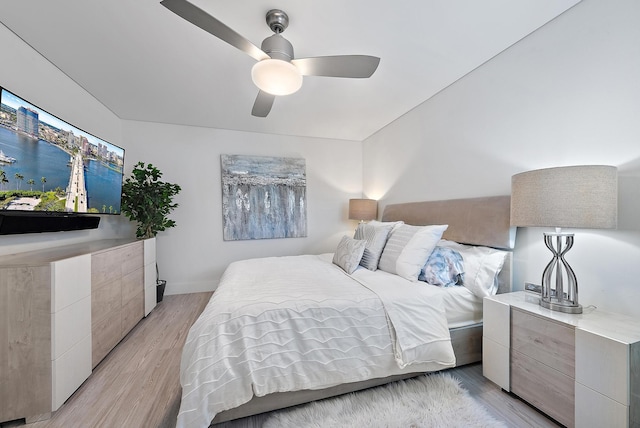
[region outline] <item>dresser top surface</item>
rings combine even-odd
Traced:
[[[57,246],[12,254],[2,255],[0,258],[0,267],[23,266],[30,266],[46,264],[57,261],[88,254],[109,250],[113,248],[138,242],[142,245],[143,241],[134,239],[105,239],[103,240],[89,241],[61,246]]]
[[[583,308],[583,314],[569,314],[550,310],[539,305],[539,295],[523,291],[509,293],[497,295],[485,298],[506,304],[514,308],[518,308],[533,314],[562,323],[625,343],[634,343],[640,341],[640,321],[632,317],[605,311],[592,306]]]

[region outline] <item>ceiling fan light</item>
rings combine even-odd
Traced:
[[[302,84],[302,75],[296,66],[290,62],[283,60],[271,58],[259,61],[252,67],[251,74],[254,84],[261,90],[270,94],[279,96],[292,94],[299,90]]]

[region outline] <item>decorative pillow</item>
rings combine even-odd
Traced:
[[[393,229],[381,256],[378,268],[381,270],[398,275],[411,281],[417,281],[420,272],[426,261],[445,231],[449,225],[418,226],[412,226],[403,224]]]
[[[342,268],[346,272],[350,274],[358,267],[364,251],[366,243],[364,240],[358,240],[345,236],[344,235],[339,243],[333,257],[332,262]]]
[[[453,241],[441,240],[438,244],[438,246],[450,248],[454,249],[460,253],[463,258],[464,268],[464,274],[462,284],[476,295],[481,298],[495,294],[498,287],[498,276],[502,268],[508,252],[488,247],[464,245]]]
[[[404,224],[404,222],[403,221],[383,222],[375,220],[370,220],[367,224],[375,226],[388,226],[388,225],[392,226],[392,231],[399,226]]]
[[[433,285],[448,287],[456,285],[462,285],[464,270],[463,258],[458,251],[450,248],[436,246],[429,257],[425,265],[421,271],[418,279]]]
[[[367,224],[363,223],[359,224],[354,235],[354,239],[366,241],[364,252],[359,264],[361,265],[369,270],[374,271],[377,269],[378,263],[390,232],[395,224],[393,223],[384,223],[376,222]]]

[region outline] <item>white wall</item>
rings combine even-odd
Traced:
[[[364,189],[367,196],[381,199],[381,207],[388,203],[416,200],[428,200],[510,194],[510,177],[518,172],[545,167],[584,164],[609,164],[619,167],[619,227],[617,231],[577,231],[575,246],[566,256],[578,276],[581,303],[640,317],[640,285],[640,201],[640,25],[640,2],[633,0],[584,0],[576,6],[368,139],[364,143]],[[539,283],[542,271],[552,256],[542,242],[542,228],[519,228],[514,263],[514,286],[522,288],[524,281]]]
[[[178,184],[183,188],[176,200],[180,206],[169,216],[177,222],[176,227],[157,234],[157,248],[160,276],[168,281],[166,293],[173,294],[214,289],[225,267],[232,261],[255,257],[332,252],[343,234],[352,234],[355,223],[347,221],[348,199],[362,196],[362,142],[281,136],[214,129],[129,121],[124,121],[123,130],[129,168],[138,161],[155,164],[164,173],[162,180]],[[306,159],[308,236],[304,238],[272,239],[243,241],[223,241],[220,154],[239,154],[264,156],[300,157]]]
[[[0,23],[0,43],[2,55],[0,66],[0,85],[32,103],[90,133],[119,146],[122,146],[121,122],[119,118],[43,57]],[[64,232],[0,236],[0,255],[38,248],[90,240],[130,236],[132,232],[128,221],[115,217],[102,216],[99,229],[87,231]]]

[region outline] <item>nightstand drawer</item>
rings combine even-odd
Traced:
[[[512,307],[511,318],[511,349],[527,356],[568,376],[573,380],[575,377],[575,333],[574,328]]]
[[[574,379],[522,353],[512,350],[511,355],[511,391],[518,396],[566,426],[570,427],[574,426],[574,400],[575,384]]]
[[[576,383],[575,389],[576,401],[582,404],[580,410],[576,412],[575,422],[577,427],[602,427],[613,428],[638,427],[638,423],[629,420],[630,416],[630,408],[579,383]]]

